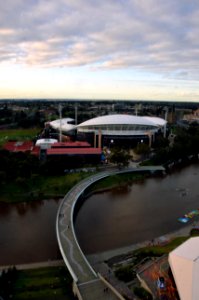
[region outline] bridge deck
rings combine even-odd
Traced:
[[[128,172],[149,171],[164,171],[164,168],[161,166],[157,166],[153,167],[145,167],[127,168],[122,170],[114,169],[96,174],[80,182],[76,185],[67,193],[62,202],[59,208],[57,216],[56,229],[58,242],[61,253],[64,261],[72,276],[74,281],[80,286],[83,284],[90,282],[95,282],[96,279],[97,286],[99,286],[98,277],[97,275],[88,262],[81,249],[76,238],[73,221],[74,208],[79,196],[83,193],[85,189],[93,183],[101,179],[111,175],[116,174]],[[110,295],[103,294],[103,299],[106,299],[106,296],[109,296],[108,300],[109,299],[117,299],[119,298],[111,298]],[[89,297],[84,299],[90,299]],[[91,298],[94,299],[99,299],[97,298]]]

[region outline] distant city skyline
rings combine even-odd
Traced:
[[[10,98],[15,99],[26,98],[30,99],[43,98],[55,99],[124,100],[139,100],[182,101],[199,102],[199,39],[199,2],[195,0],[169,0],[165,1],[157,0],[84,0],[46,0],[8,0],[0,3],[0,99]]]

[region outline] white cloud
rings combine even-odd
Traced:
[[[172,74],[178,76],[182,70],[189,77],[199,78],[197,67],[198,63],[199,36],[199,1],[173,0],[162,1],[152,0],[102,0],[98,1],[92,0],[28,0],[7,0],[0,3],[0,62],[7,62],[35,66],[51,67],[64,66],[89,66],[93,71],[99,68],[114,69],[126,68],[158,72],[163,75]]]

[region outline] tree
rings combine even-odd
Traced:
[[[146,155],[150,152],[150,148],[149,145],[148,145],[144,143],[140,143],[135,147],[137,148],[134,148],[135,153],[138,154],[142,155]]]
[[[135,295],[139,297],[140,299],[147,300],[152,300],[153,298],[153,296],[147,291],[142,287],[135,287],[134,290]]]
[[[169,140],[161,135],[158,135],[156,138],[154,143],[153,144],[153,148],[159,149],[161,148],[168,147],[169,145]]]
[[[131,158],[131,155],[130,155],[128,150],[126,150],[119,148],[114,148],[111,150],[110,161],[110,162],[116,164],[120,167],[122,166],[124,167],[129,165],[129,162]]]
[[[115,276],[120,280],[126,282],[132,281],[136,276],[136,272],[134,271],[132,266],[130,264],[129,266],[125,266],[118,268],[115,272]]]

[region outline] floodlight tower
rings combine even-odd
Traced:
[[[59,115],[60,121],[59,136],[59,142],[62,142],[62,106],[63,105],[59,104]]]
[[[165,121],[167,121],[168,117],[168,107],[166,107],[165,110]],[[164,138],[166,138],[166,124],[165,122],[164,129]]]
[[[77,125],[77,117],[78,111],[77,102],[75,105],[75,125]]]

